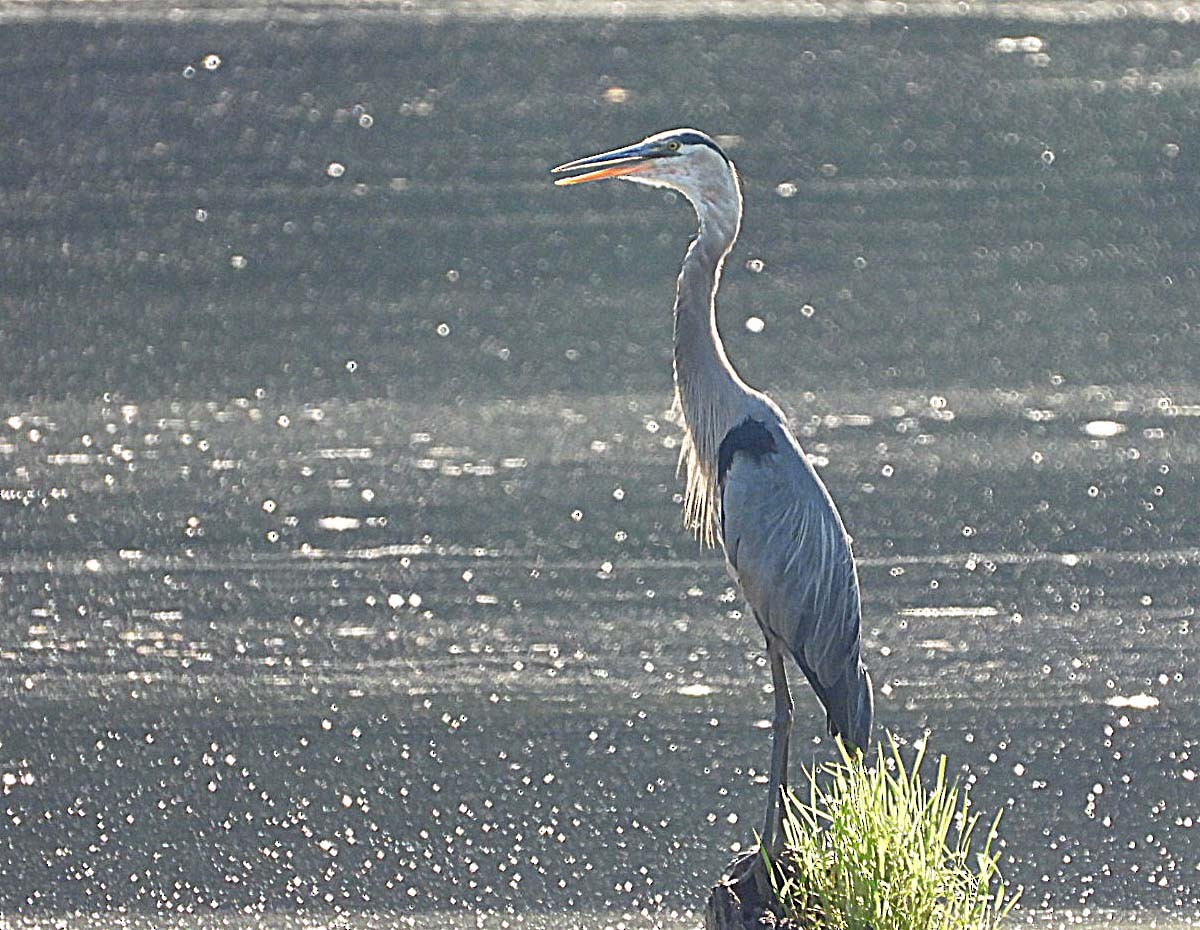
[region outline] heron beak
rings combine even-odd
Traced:
[[[651,160],[659,154],[656,145],[640,142],[632,145],[569,162],[553,168],[552,172],[556,173],[587,168],[597,168],[583,174],[557,179],[554,183],[560,187],[631,174],[648,169]]]

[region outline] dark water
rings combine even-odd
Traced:
[[[1197,695],[1197,324],[1198,31],[1188,23],[1130,15],[1088,25],[982,19],[442,21],[377,7],[202,24],[182,15],[6,22],[0,38],[0,664],[0,913],[6,921],[163,925],[262,922],[446,927],[692,925],[707,885],[757,826],[768,754],[766,669],[718,558],[686,539],[679,526],[669,394],[669,302],[691,218],[669,197],[615,184],[565,191],[550,187],[547,166],[678,124],[724,134],[746,182],[747,224],[726,276],[722,319],[732,358],[785,403],[841,506],[862,562],[866,641],[882,725],[948,754],[983,811],[1005,808],[1005,875],[1025,886],[1024,915],[1065,924],[1184,925],[1200,915],[1200,707]],[[814,699],[797,687],[800,760],[827,757]]]

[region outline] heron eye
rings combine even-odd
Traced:
[[[673,152],[677,152],[681,149],[681,144],[676,140],[672,140],[667,143],[667,149]]]

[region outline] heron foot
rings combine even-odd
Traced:
[[[770,875],[768,874],[767,863],[763,861],[761,847],[756,846],[732,861],[725,871],[725,882],[739,886],[746,884],[754,884],[758,893],[765,898],[769,898],[770,892]]]
[[[733,860],[727,868],[724,883],[739,889],[739,897],[745,897],[741,890],[749,891],[762,902],[774,901],[774,892],[768,867],[763,858],[761,847],[756,845],[753,849]]]
[[[749,876],[756,869],[763,869],[764,865],[759,847],[755,846],[750,852],[740,855],[731,862],[726,871],[727,881],[734,884],[739,883]]]

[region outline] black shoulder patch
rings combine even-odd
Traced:
[[[757,460],[766,455],[777,451],[774,437],[761,421],[748,417],[728,432],[722,440],[718,450],[718,469],[717,478],[718,484],[722,483],[736,453],[745,453]]]

